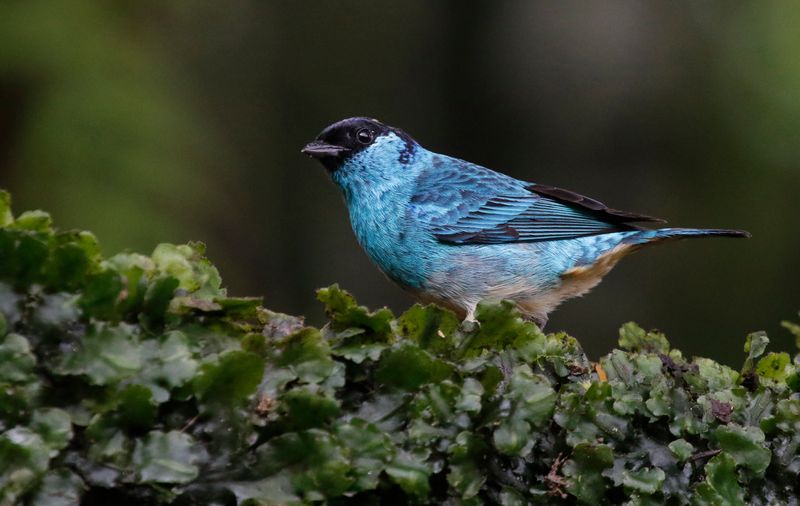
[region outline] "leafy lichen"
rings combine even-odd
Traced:
[[[159,504],[296,504],[319,501],[493,504],[773,504],[794,502],[800,470],[800,414],[798,360],[785,353],[765,353],[768,340],[762,333],[748,336],[741,372],[703,358],[687,359],[661,335],[628,323],[620,331],[619,348],[591,364],[575,339],[563,334],[545,334],[522,319],[510,303],[479,305],[476,323],[458,321],[452,313],[434,306],[415,306],[396,318],[387,308],[372,312],[335,285],[318,292],[330,322],[320,329],[307,326],[303,319],[264,310],[257,299],[228,297],[201,244],[158,246],[152,256],[125,253],[104,259],[92,234],[56,231],[45,212],[11,215],[9,195],[0,192],[0,505]],[[800,326],[785,324],[795,334]]]

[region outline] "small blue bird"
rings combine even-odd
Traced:
[[[436,302],[471,320],[478,301],[508,299],[515,302],[524,316],[543,328],[550,312],[564,300],[587,293],[624,257],[644,246],[677,239],[714,236],[749,237],[749,233],[740,230],[671,228],[645,229],[634,223],[664,221],[653,217],[612,209],[596,200],[556,187],[522,181],[466,161],[428,151],[403,131],[370,118],[356,117],[333,123],[301,151],[320,161],[344,194],[354,233],[369,256],[389,278],[424,302]]]

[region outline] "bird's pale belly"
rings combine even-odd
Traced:
[[[456,246],[450,254],[436,262],[424,286],[412,292],[422,301],[438,303],[453,310],[463,317],[472,318],[477,303],[483,300],[510,300],[515,301],[524,316],[542,325],[547,321],[547,314],[565,300],[582,295],[598,284],[620,258],[629,252],[627,246],[616,245],[588,263],[581,263],[584,248],[574,241],[554,241],[543,243],[524,243],[512,245]]]

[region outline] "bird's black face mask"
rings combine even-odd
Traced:
[[[351,118],[330,125],[319,134],[316,139],[305,146],[301,152],[319,160],[331,172],[337,170],[344,162],[355,154],[370,146],[379,136],[387,134],[391,129],[376,120],[365,118]]]

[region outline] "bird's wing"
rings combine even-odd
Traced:
[[[443,157],[445,161],[440,160],[420,175],[416,190],[410,201],[415,219],[425,224],[433,235],[442,242],[454,244],[492,244],[516,242],[530,242],[567,239],[614,232],[636,230],[635,222],[663,222],[657,218],[611,209],[600,202],[573,192],[550,186],[522,182],[482,167],[458,160]]]

